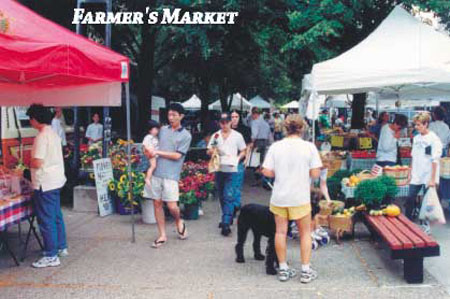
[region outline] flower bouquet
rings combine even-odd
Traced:
[[[208,165],[208,171],[212,173],[220,170],[220,159],[219,155],[218,146],[219,133],[215,133],[211,142],[211,146],[213,150],[213,152],[211,156],[211,158]]]

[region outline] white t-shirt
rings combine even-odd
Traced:
[[[58,189],[64,186],[66,179],[64,172],[64,163],[61,142],[61,140],[58,135],[54,132],[50,126],[45,126],[43,130],[39,132],[34,141],[32,149],[31,157],[43,160],[43,164],[41,168],[37,169],[32,168],[31,171],[33,189],[38,190],[42,187],[42,191],[46,192],[51,190]]]
[[[86,138],[90,138],[96,140],[103,137],[103,125],[99,123],[92,123],[87,127],[86,134]]]
[[[412,163],[411,184],[417,185],[424,184],[428,184],[430,180],[431,176],[432,168],[432,161],[437,163],[436,177],[435,182],[439,184],[439,166],[440,158],[442,154],[442,143],[437,135],[430,131],[428,134],[424,135],[420,134],[414,137],[413,142],[412,153],[411,151],[412,159]]]
[[[220,160],[220,172],[237,172],[237,162],[239,152],[246,148],[246,144],[243,137],[238,131],[232,130],[226,140],[225,138],[224,140],[221,130],[220,130],[213,134],[208,145],[208,149],[212,148],[213,142],[217,141],[217,146],[219,150]],[[218,138],[215,138],[216,134]]]
[[[64,129],[62,126],[60,119],[56,118],[53,118],[51,124],[52,129],[54,130],[61,139],[62,145],[65,146],[67,145],[66,136],[66,134]]]
[[[158,149],[159,143],[159,142],[158,138],[150,134],[149,134],[145,136],[142,143],[144,147],[153,147],[154,149]]]
[[[445,147],[449,144],[450,140],[450,131],[449,127],[445,122],[441,121],[434,121],[436,122],[431,122],[429,126],[429,130],[435,133],[440,139],[443,146],[444,147]]]
[[[275,180],[270,203],[275,206],[282,207],[294,207],[310,203],[310,170],[322,167],[322,163],[317,149],[315,145],[300,138],[286,138],[282,140],[275,142],[269,149],[262,167],[271,170],[275,172]]]
[[[397,140],[394,136],[395,132],[389,127],[389,124],[387,124],[382,127],[379,140],[377,151],[376,160],[379,161],[384,161],[397,162]]]

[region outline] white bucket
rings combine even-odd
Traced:
[[[154,210],[154,204],[153,200],[148,199],[144,199],[141,201],[142,213],[142,221],[147,224],[152,224],[156,223],[155,215]]]

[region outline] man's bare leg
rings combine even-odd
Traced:
[[[163,201],[161,200],[154,200],[154,208],[155,216],[158,228],[159,234],[157,241],[167,241],[167,239],[165,227],[165,217],[163,207]]]

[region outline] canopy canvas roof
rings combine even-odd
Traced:
[[[121,83],[128,82],[129,76],[129,62],[128,58],[85,38],[42,17],[15,1],[9,0],[1,0],[0,5],[0,20],[4,25],[0,27],[0,83],[0,105],[7,106],[26,106],[36,102],[54,106],[121,106]]]
[[[192,110],[197,110],[201,109],[201,102],[200,98],[196,95],[194,93],[191,98],[184,102],[182,104],[185,109]]]
[[[253,107],[255,107],[263,109],[269,109],[271,108],[271,104],[263,99],[260,95],[258,95],[254,97],[249,101]]]
[[[299,101],[294,101],[296,100],[292,101],[282,106],[282,109],[299,109]]]
[[[245,99],[240,93],[239,93],[232,94],[234,95],[228,97],[227,102],[229,104],[231,100],[231,105],[230,109],[232,110],[236,109],[237,110],[250,110],[252,106],[250,102]],[[218,100],[208,106],[210,110],[222,110],[220,100]]]
[[[312,87],[320,94],[332,95],[337,94],[357,93],[373,91],[380,93],[396,93],[399,98],[410,99],[446,95],[450,95],[450,38],[442,33],[436,31],[430,26],[415,18],[400,6],[396,6],[388,16],[365,40],[346,52],[334,58],[314,65],[312,71]]]

